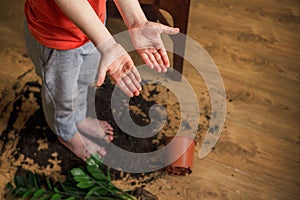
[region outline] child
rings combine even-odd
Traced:
[[[130,57],[121,45],[116,42],[104,25],[106,13],[106,0],[27,0],[25,4],[25,10],[26,22],[24,26],[25,39],[28,53],[36,68],[36,72],[42,79],[42,96],[43,108],[48,125],[58,137],[59,141],[79,158],[85,160],[92,154],[97,153],[101,156],[107,154],[105,150],[83,135],[84,133],[94,137],[103,138],[111,141],[113,137],[113,129],[108,122],[86,117],[87,107],[88,86],[95,82],[98,87],[103,83],[107,72],[111,76],[121,90],[131,97],[139,94],[141,87],[139,83],[141,79],[139,74]],[[179,32],[178,28],[169,27],[156,23],[147,21],[137,0],[114,0],[129,31],[132,42],[145,63],[159,72],[165,72],[169,66],[169,60],[160,37],[160,33],[175,34]]]

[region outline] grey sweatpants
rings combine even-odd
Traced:
[[[89,104],[94,105],[94,94],[88,94],[95,91],[88,86],[95,82],[97,71],[99,65],[100,55],[93,44],[90,42],[78,48],[69,50],[58,50],[49,48],[41,45],[31,34],[25,21],[24,26],[25,41],[27,48],[28,54],[35,66],[36,72],[42,79],[42,101],[43,109],[47,123],[54,133],[55,133],[64,140],[69,140],[78,132],[76,124],[84,120],[87,116],[87,107]]]

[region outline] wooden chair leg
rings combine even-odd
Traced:
[[[186,41],[186,36],[185,34],[187,30],[187,25],[184,23],[185,19],[183,18],[179,21],[174,21],[174,27],[179,27],[181,31],[182,34],[172,36],[173,44],[174,44],[173,49],[174,47],[173,60],[173,67],[178,73],[174,72],[171,76],[173,80],[180,81],[181,79],[181,75],[183,71],[184,58]]]
[[[148,20],[151,21],[156,22],[157,20],[157,16],[158,10],[156,6],[154,5],[146,5],[142,4],[141,6],[143,11],[145,14]]]
[[[191,1],[187,0],[180,6],[184,6],[180,9],[181,11],[182,12],[178,12],[176,8],[170,9],[169,12],[173,18],[174,22],[174,27],[179,27],[182,34],[178,35],[172,36],[174,45],[173,64],[173,68],[180,73],[174,73],[170,75],[173,80],[180,81],[181,79],[181,75],[183,71],[184,57],[186,41],[186,37],[188,24],[189,10],[190,2]]]

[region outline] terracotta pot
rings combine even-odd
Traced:
[[[194,157],[195,141],[191,138],[184,136],[176,136],[174,137],[170,137],[166,138],[167,151],[166,160],[168,167],[166,168],[169,174],[180,175],[185,175],[186,173],[190,174],[192,171],[193,159]]]

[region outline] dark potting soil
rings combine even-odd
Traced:
[[[20,90],[20,94],[16,95],[18,98],[13,100],[13,109],[9,117],[9,121],[6,128],[0,138],[5,143],[10,141],[8,133],[15,132],[16,135],[20,136],[19,139],[14,156],[16,160],[22,155],[26,158],[30,158],[41,167],[46,167],[49,163],[49,159],[55,153],[57,153],[57,159],[61,161],[61,174],[67,174],[68,170],[77,166],[84,165],[84,162],[76,157],[62,145],[58,142],[57,138],[50,129],[47,124],[44,117],[41,102],[41,97],[40,93],[41,85],[37,82],[29,82]],[[104,85],[96,91],[96,110],[98,118],[108,121],[114,128],[115,138],[113,141],[117,146],[125,150],[138,153],[155,151],[163,143],[163,139],[160,139],[158,143],[153,143],[154,137],[143,139],[130,136],[122,131],[115,123],[110,105],[110,99],[112,91],[114,87],[108,80]],[[155,171],[157,172],[142,174],[130,174],[128,175],[137,179],[130,184],[139,186],[137,186],[134,194],[141,199],[156,199],[156,197],[143,189],[144,185],[160,177],[164,176],[164,171]],[[18,111],[19,111],[23,104],[32,94],[39,107],[34,114],[28,117],[24,127],[20,128],[16,128],[16,122],[19,115]],[[148,102],[140,96],[131,99],[129,104],[139,106],[144,114],[140,115],[134,111],[130,113],[133,121],[137,124],[142,126],[146,125],[144,117],[148,117],[148,109],[156,102]],[[113,180],[122,179],[129,174],[116,170],[110,169]],[[48,141],[48,148],[40,150],[39,151],[37,141],[40,139]],[[17,173],[25,173],[25,172],[21,165]],[[2,148],[0,152],[4,152]]]

